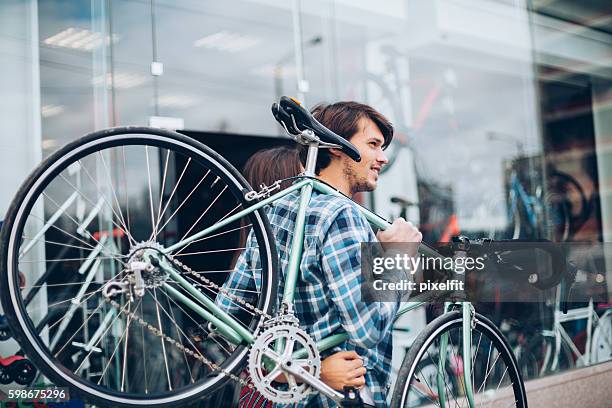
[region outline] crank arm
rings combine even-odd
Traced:
[[[316,377],[312,375],[302,367],[291,363],[291,361],[281,363],[282,370],[294,376],[316,389],[324,395],[332,399],[340,406],[344,398],[344,395],[333,389]]]

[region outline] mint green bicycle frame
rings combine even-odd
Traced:
[[[314,189],[322,193],[345,197],[335,189],[313,177],[305,176],[290,187],[257,202],[245,209],[163,250],[168,254],[187,245],[191,242],[210,234],[231,223],[295,191],[300,190],[300,198],[288,265],[285,275],[285,283],[282,303],[288,305],[293,303],[297,278],[303,249],[303,241],[307,208]],[[217,306],[214,300],[205,295],[179,274],[170,264],[163,260],[161,265],[179,285],[191,294],[199,303],[195,302],[168,284],[163,284],[169,295],[180,301],[203,318],[214,325],[217,332],[221,334],[229,341],[236,345],[244,344],[249,345],[254,342],[254,336],[248,328]],[[471,381],[471,326],[473,315],[472,305],[468,302],[461,302],[463,317],[463,349],[464,383],[470,407],[474,406],[473,391]],[[348,335],[343,333],[329,336],[317,342],[318,351],[325,351],[342,343],[348,339]],[[388,221],[365,208],[358,205],[360,211],[373,226],[384,230],[390,225]],[[425,304],[428,299],[424,298],[420,301],[413,301],[402,304],[396,318]],[[447,333],[442,340],[440,350],[440,369],[444,372],[445,356],[447,352]],[[425,245],[420,245],[419,252],[428,257],[442,257],[435,250]],[[445,407],[446,391],[438,380],[438,390],[441,406]],[[446,305],[446,311],[458,304],[453,302]],[[299,351],[294,358],[300,358]]]

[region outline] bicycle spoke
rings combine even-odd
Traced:
[[[464,393],[464,397],[469,407],[469,402],[467,399],[467,391],[465,383],[465,380],[461,381],[459,382],[461,382]],[[451,354],[454,354],[454,349],[460,350],[460,348],[459,347],[455,348],[455,347],[452,340],[452,335],[451,337],[449,332],[449,341],[451,345]],[[455,354],[454,361],[458,361],[458,359],[456,355]],[[463,373],[458,373],[454,375],[458,376],[464,373],[462,372]],[[453,359],[450,360],[453,361]]]
[[[169,389],[172,390],[172,386],[169,369],[167,356],[166,352],[165,341],[163,337],[160,337],[164,362],[167,378]],[[159,303],[157,300],[156,292],[156,288],[153,288],[153,298],[155,302],[156,314],[159,331],[164,337],[164,334],[161,322],[161,318],[159,308]]]
[[[443,371],[441,375],[444,382],[444,387],[448,393],[449,399],[453,393],[451,388],[452,384],[448,384],[447,380],[447,376],[445,371]],[[438,348],[439,362],[442,359],[447,360],[447,355],[441,356],[439,351],[440,347],[439,343],[437,347]],[[456,406],[458,407],[458,403],[455,397],[454,401]],[[429,353],[428,349],[428,354],[430,358],[433,362],[434,361]],[[437,365],[436,364],[436,368],[437,372],[439,370],[439,366]],[[449,340],[451,336],[451,335],[450,331],[448,334]],[[442,400],[441,396],[439,394],[439,399]],[[436,376],[436,384],[438,380]],[[451,349],[452,351],[452,346]]]
[[[170,301],[177,307],[194,323],[195,323],[196,327],[200,327],[200,323],[198,322],[188,313],[170,296],[164,291],[162,289],[162,291],[165,295],[169,301]],[[229,352],[229,351],[225,349],[225,351]]]
[[[81,363],[73,373],[76,374],[79,372],[83,365],[89,358],[95,349],[102,340],[106,334],[112,327],[118,318],[120,317],[121,313],[124,313],[125,309],[129,304],[128,302],[119,312],[115,312],[111,309],[115,315],[113,319],[103,331],[101,335],[93,345],[90,350]]]
[[[129,238],[129,233],[126,229],[125,225],[114,210],[114,208],[110,206],[106,200],[104,199],[104,195],[100,195],[102,199],[109,207],[114,216],[118,218],[119,222],[123,224],[121,226],[112,219],[112,216],[110,220],[113,225],[121,231],[125,233]],[[85,199],[85,200],[95,208],[96,204],[82,193],[79,189],[74,186],[60,173],[60,177],[76,191],[78,195]]]
[[[496,390],[499,390],[499,386],[500,387],[503,380],[507,372],[508,368],[509,367],[506,367],[503,374],[502,373],[502,377],[501,377],[499,382],[498,383]]]
[[[71,302],[73,301],[72,297],[71,299],[68,299],[61,301],[53,303],[47,306],[48,309],[50,309],[64,303]],[[102,287],[90,292],[87,292],[83,295],[92,295],[102,291],[103,289]]]
[[[418,387],[418,385],[413,383],[413,388],[424,396],[429,400],[435,405],[439,407],[442,405],[439,401],[436,401],[429,396],[432,395],[437,395],[437,392],[432,389],[427,380],[426,378],[427,377],[422,375],[422,369],[419,369],[421,370],[417,371],[421,373],[421,377],[425,381],[425,385],[426,385],[430,392],[429,394],[420,390]],[[417,380],[419,384],[424,384],[419,380],[419,376],[415,373],[415,377]]]
[[[191,381],[191,384],[195,382],[187,356],[184,349],[181,350],[184,360],[185,360],[185,364],[188,370]],[[171,303],[170,305],[170,301],[174,301],[164,292],[166,291],[161,290],[161,291],[166,297],[167,302],[168,306],[168,310],[170,310],[171,318],[172,321],[176,322],[176,318]],[[184,345],[183,341],[179,335],[179,330],[177,330],[176,331],[177,336],[180,340],[181,345],[184,347]],[[177,325],[177,329],[181,327]],[[193,320],[190,315],[189,318]]]
[[[90,299],[94,295],[102,290],[102,288],[100,288],[96,290],[88,293],[88,296],[87,296],[77,304],[76,303],[77,308],[82,305]],[[59,320],[53,323],[52,325],[48,326],[48,330],[52,330],[57,324],[61,324],[61,323],[68,315],[66,314]],[[73,302],[74,299],[70,298],[72,299],[65,300],[59,303]],[[52,306],[48,306],[49,309]],[[85,295],[84,293],[83,296]]]
[[[123,158],[122,162],[123,166],[124,180],[124,188],[126,200],[127,229],[129,232],[130,228],[130,215],[129,196],[129,192],[127,186],[128,185],[127,180],[127,167],[125,153],[125,146],[121,146],[122,154]]]
[[[159,228],[158,233],[160,233],[172,219],[175,215],[189,199],[193,194],[208,175],[210,173],[210,169],[206,173],[180,204],[176,209],[169,217],[163,225]]]
[[[215,234],[210,236],[206,236],[193,241],[189,243],[184,247],[179,249],[177,253],[180,253],[192,244],[211,238],[236,230],[246,228],[252,226],[252,223],[247,225],[243,226],[224,232]],[[243,205],[239,203],[239,204],[214,223],[212,225],[219,223],[233,213]],[[184,240],[186,235],[179,241],[180,242]]]
[[[227,213],[225,215],[215,222],[216,223],[217,223],[224,220],[226,218],[232,214],[238,209],[243,205],[240,203],[230,211]]]
[[[434,390],[428,380],[426,375],[421,375],[421,377],[425,382],[425,384],[431,392],[432,395],[436,395],[438,396],[438,400],[440,401],[442,397],[438,392],[437,387],[435,391]],[[436,360],[432,357],[430,352],[428,348],[427,351],[428,356],[431,361],[437,372],[439,368],[438,364],[436,364]],[[441,406],[441,402],[437,402],[430,398],[429,396],[425,395],[427,398],[435,404],[439,406]],[[422,373],[423,367],[418,371]],[[437,381],[437,376],[436,378],[436,383]]]
[[[100,385],[100,384],[112,362],[114,357],[122,342],[126,336],[129,329],[129,324],[126,324],[126,326],[122,334],[113,351],[109,357],[108,356],[108,361],[106,365],[101,374],[97,384]],[[131,305],[132,301],[130,299],[127,303],[128,309],[128,314],[131,310]],[[124,364],[125,362],[125,355],[124,357]]]
[[[167,172],[168,168],[169,158],[170,154],[170,150],[167,150],[163,173],[162,184],[160,189],[160,193],[159,204],[157,214],[157,222],[155,225],[154,229],[156,229],[158,225],[161,216],[161,212],[163,200],[163,194],[165,189]],[[156,235],[152,238],[156,240]]]
[[[498,353],[494,360],[490,370],[487,370],[485,373],[485,377],[482,384],[479,387],[477,393],[479,393],[481,389],[486,390],[486,383],[490,374],[492,371],[492,367],[494,367],[501,354]]]
[[[96,248],[92,245],[73,235],[66,231],[61,228],[51,224],[50,228],[53,228],[74,239],[77,240],[85,245],[90,246],[91,250],[95,250]],[[28,217],[31,217],[37,219],[42,222],[44,222],[44,220],[32,214],[29,214]]]
[[[126,330],[124,340],[123,361],[122,366],[120,391],[124,393],[125,387],[125,378],[127,370],[127,358],[128,352],[129,332],[129,328],[132,322],[130,313],[126,318]],[[142,298],[141,298],[138,305],[135,307],[135,311],[142,302]],[[128,312],[131,312],[131,308],[132,307],[128,308]],[[122,342],[118,342],[118,346],[119,344]]]
[[[146,343],[144,333],[145,333],[143,324],[142,326],[141,324],[141,335],[143,350],[142,354],[143,368],[145,392],[145,394],[148,394],[148,389],[147,366]],[[140,313],[141,319],[143,315],[144,316],[142,308],[142,301],[140,304]]]
[[[119,212],[119,216],[118,218],[125,228],[125,221],[117,195],[112,182],[112,176],[104,158],[104,157],[100,151],[98,151],[98,155],[102,162],[104,169],[104,173],[106,174],[108,183],[114,200],[117,206]],[[128,237],[132,235],[127,230]],[[112,210],[112,205],[111,208]]]
[[[238,227],[219,233],[208,236],[192,241],[178,251],[172,256],[175,256],[191,245],[195,243],[204,241],[213,238],[226,234],[243,229],[250,228],[253,224],[249,224],[244,226]]]
[[[154,213],[153,198],[151,178],[150,169],[150,162],[148,150],[148,146],[145,144],[145,153],[146,159],[147,175],[148,185],[149,199],[151,218],[151,224],[152,232],[149,241],[156,239],[157,235],[156,225]]]
[[[191,161],[191,158],[188,158],[176,183],[161,213],[160,217],[158,217],[158,225],[156,225],[156,230],[158,226],[166,211],[174,196],[174,195],[182,181],[184,175]]]
[[[34,239],[30,237],[24,236],[22,236],[22,239],[25,239],[31,241],[39,242],[47,244],[56,245],[64,247],[71,248],[79,249],[89,251],[91,250],[91,248],[81,247],[83,246],[72,245],[64,243],[42,239]]]
[[[216,202],[226,190],[228,186],[226,185],[223,189],[215,198],[203,212],[192,225],[179,241],[183,241],[196,226],[200,221],[207,213],[210,209]],[[179,250],[175,255],[175,256],[181,253],[188,245]]]
[[[61,259],[48,259],[36,260],[20,261],[20,263],[25,264],[35,263],[56,262],[60,262],[75,261],[86,260],[90,258],[63,258]],[[116,260],[116,258],[112,256],[108,256],[110,257],[96,257],[96,259],[111,259]]]
[[[112,213],[120,220],[121,218],[117,216],[117,215],[112,204],[108,202],[105,195],[98,184],[87,169],[87,167],[79,159],[77,162],[84,171],[86,176],[88,177],[92,184],[96,189],[97,192],[100,193],[100,196],[106,205],[110,208]],[[130,242],[135,243],[134,239],[131,235],[127,227],[125,232]]]
[[[52,284],[47,284],[47,283],[39,285],[25,285],[21,288],[24,290],[25,289],[31,288],[52,287],[59,287],[72,286],[81,285],[84,283],[82,282],[70,282],[72,283]]]
[[[156,296],[154,298],[157,307],[162,310],[167,317],[172,320],[177,330],[189,343],[192,348],[192,350],[198,354],[202,357],[204,357],[202,354],[186,333],[182,330],[178,324],[163,307],[159,302]],[[173,300],[162,288],[161,292],[169,299]]]
[[[246,247],[242,247],[238,248],[233,248],[217,250],[202,251],[196,252],[188,253],[177,255],[174,256],[176,257],[198,255],[214,253],[218,253],[232,251],[241,251],[246,249]]]
[[[471,382],[473,388],[475,381],[475,369],[474,369],[477,356],[480,349],[481,340],[482,340],[483,333],[481,331],[479,338],[477,346],[474,350],[474,357],[472,358],[471,365],[472,369],[471,378]]]
[[[110,253],[111,253],[108,248],[101,244],[99,240],[94,237],[93,236],[89,231],[85,230],[84,230],[91,239],[95,241],[98,245],[100,245]],[[43,196],[50,200],[53,203],[59,208],[59,205],[50,197],[45,193],[43,191]],[[75,223],[78,228],[79,224],[73,217],[72,217],[68,214],[66,212],[66,214],[70,220],[71,220]]]

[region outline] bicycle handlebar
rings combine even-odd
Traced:
[[[533,282],[528,283],[542,290],[554,287],[562,281],[568,274],[568,263],[564,251],[557,245],[547,240],[498,240],[494,241],[489,239],[470,240],[466,237],[454,237],[450,245],[453,250],[461,250],[474,255],[496,255],[498,258],[498,264],[502,264],[504,260],[503,253],[524,250],[540,250],[549,254],[551,259],[551,266],[552,272],[550,276],[545,278],[536,275],[537,279]]]

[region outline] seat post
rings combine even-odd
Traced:
[[[316,164],[318,153],[318,143],[314,142],[308,143],[308,149],[304,175],[312,177],[317,177],[315,172],[316,168]]]

